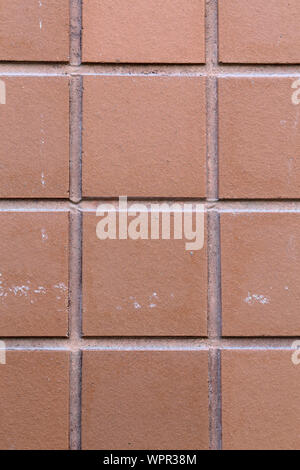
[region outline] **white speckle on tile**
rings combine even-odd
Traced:
[[[14,286],[10,288],[7,289],[15,295],[15,296],[19,295],[20,296],[27,296],[30,288],[28,286],[24,286],[25,285],[21,286]]]
[[[34,289],[34,293],[39,294],[46,294],[46,289],[42,286],[40,286],[36,289]]]
[[[45,176],[43,172],[41,174],[41,182],[42,186],[45,186],[46,185]]]
[[[50,286],[45,287],[40,285],[32,285],[33,283],[29,280],[25,281],[21,284],[17,285],[7,285],[7,282],[2,278],[2,274],[0,272],[0,298],[3,304],[5,299],[11,297],[15,297],[19,298],[22,297],[27,298],[28,302],[30,301],[31,304],[36,303],[38,297],[53,293],[53,287],[60,289],[61,292],[68,290],[64,283],[60,283],[52,287]],[[60,296],[56,296],[57,301],[61,299],[60,295],[62,294],[58,293]]]
[[[40,30],[42,30],[43,23],[41,17],[39,21]],[[39,8],[42,8],[43,5],[41,0],[39,0]]]
[[[133,304],[135,309],[141,309],[141,305],[137,302],[135,301]]]
[[[41,234],[43,242],[44,241],[48,240],[48,235],[45,229],[41,229]]]
[[[149,296],[150,303],[149,306],[150,308],[154,308],[158,305],[155,302],[159,300],[158,294],[156,292],[152,292],[154,293]]]
[[[66,291],[68,290],[67,286],[62,282],[61,283],[55,284],[53,287],[57,289],[61,289],[60,290],[65,292]]]
[[[263,296],[265,295],[254,294],[250,294],[250,292],[248,292],[248,296],[243,300],[250,305],[252,305],[256,303],[265,304],[271,303],[270,302],[270,298]]]
[[[156,299],[157,301],[158,297],[158,294],[155,292],[152,293],[154,294],[151,294],[149,298],[151,302],[152,299]]]
[[[285,290],[289,290],[289,287],[287,286],[285,286]]]

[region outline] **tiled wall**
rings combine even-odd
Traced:
[[[294,341],[300,334],[300,204],[300,130],[300,0],[15,0],[0,0],[0,336],[7,348],[5,362],[0,364],[0,449],[274,449],[300,447],[299,395],[300,367]],[[116,204],[120,195],[149,204],[154,201],[205,203],[206,212],[205,248],[196,252],[185,251],[180,240],[97,240],[95,210],[100,201]]]

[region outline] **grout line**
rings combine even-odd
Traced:
[[[71,77],[70,82],[70,198],[72,202],[77,203],[81,201],[82,194],[81,187],[81,178],[82,164],[81,160],[82,156],[82,86],[82,77]]]
[[[229,200],[214,200],[191,198],[138,198],[128,197],[128,206],[132,203],[142,203],[149,207],[153,204],[158,203],[167,203],[171,204],[176,203],[182,204],[190,203],[194,205],[198,203],[205,205],[208,210],[215,210],[221,212],[235,211],[236,212],[296,212],[300,212],[300,200],[294,199],[282,200],[284,199],[272,200]],[[114,204],[117,208],[119,201],[117,197],[105,198],[83,199],[76,202],[65,199],[0,199],[0,211],[68,211],[76,208],[79,210],[93,211],[101,202]]]
[[[208,76],[206,80],[207,101],[206,105],[207,109],[207,198],[213,201],[218,200],[218,85],[215,70],[218,64],[218,0],[206,0],[206,61],[208,69]],[[221,321],[220,312],[221,308],[220,285],[220,260],[219,217],[218,212],[214,210],[208,213],[208,310],[208,334],[209,340],[215,339],[219,340],[221,333]],[[221,400],[219,380],[220,355],[214,344],[209,350],[208,370],[209,390],[209,421],[210,449],[215,450],[220,449],[221,432],[221,423],[220,414]]]
[[[70,214],[70,246],[69,269],[69,342],[71,348],[70,371],[70,450],[80,450],[81,446],[81,388],[82,366],[82,354],[80,349],[81,337],[81,297],[82,275],[82,217],[79,207],[72,204]],[[70,200],[74,203],[78,203],[82,196],[82,135],[82,76],[72,76],[70,80]],[[70,18],[71,22],[70,35],[70,64],[80,66],[82,51],[81,37],[82,31],[82,0],[70,0]]]
[[[212,450],[221,450],[222,448],[221,436],[222,432],[221,413],[221,381],[220,366],[221,368],[220,350],[214,348],[209,350],[209,363],[208,361],[210,375],[209,378],[209,410],[210,448]]]
[[[203,205],[208,214],[212,213],[219,214],[227,213],[246,214],[280,213],[293,214],[300,214],[300,201],[292,200],[285,201],[279,200],[278,201],[272,200],[233,201],[229,200],[217,201],[211,201],[200,199],[154,199],[138,198],[134,199],[128,198],[128,210],[132,204],[139,203],[144,205],[147,211],[150,211],[153,204],[160,204],[164,203],[170,206],[176,203],[183,207],[184,204],[191,205],[194,211],[198,205]],[[77,203],[67,200],[41,200],[31,199],[8,200],[0,199],[0,213],[13,212],[50,212],[48,213],[77,211],[81,213],[86,212],[95,212],[100,202],[112,204],[118,211],[118,199],[105,198],[104,199],[82,200]],[[212,229],[210,223],[214,226],[215,222],[208,222],[208,236],[215,236],[210,233]],[[165,212],[166,208],[161,211]]]
[[[82,274],[81,270],[82,262],[81,258],[82,228],[82,214],[76,209],[70,212],[70,248],[69,271],[70,299],[70,307],[69,309],[70,313],[69,330],[70,340],[75,343],[81,340],[81,292]]]
[[[81,44],[82,22],[82,0],[70,0],[70,65],[75,66],[79,66],[81,63]]]
[[[218,200],[218,100],[217,79],[213,76],[215,68],[217,64],[218,58],[217,5],[217,0],[206,0],[206,59],[208,71],[206,82],[206,96],[207,118],[207,127],[206,131],[207,145],[207,198],[213,200]]]
[[[208,62],[205,65],[201,64],[190,65],[186,64],[125,64],[77,64],[43,63],[10,63],[0,62],[0,76],[22,76],[26,75],[33,76],[75,76],[79,75],[132,76],[192,76],[233,77],[269,77],[271,78],[300,77],[300,65],[246,65],[222,64],[214,63],[212,68],[212,62]],[[206,49],[208,54],[209,52],[211,45]]]
[[[208,337],[211,339],[216,339],[221,337],[221,278],[220,255],[220,218],[218,213],[214,210],[208,213],[208,239],[207,243],[208,249]]]
[[[207,144],[207,199],[215,202],[218,198],[218,83],[216,78],[212,77],[206,77],[206,95],[207,117],[207,130],[206,134]]]
[[[7,350],[57,350],[70,351],[75,354],[80,350],[113,350],[117,351],[126,350],[149,350],[153,351],[158,350],[192,350],[196,351],[201,350],[285,350],[292,350],[296,349],[293,343],[300,338],[300,332],[298,336],[290,337],[232,337],[227,337],[212,339],[207,338],[163,337],[117,337],[81,338],[75,342],[67,338],[7,338],[0,338],[4,340]]]
[[[81,243],[81,221],[82,217],[77,208],[70,212],[70,246],[69,269],[69,297],[70,301],[69,310],[69,339],[65,341],[70,344],[71,350],[70,375],[70,448],[76,450],[80,449],[81,408],[81,353],[80,349],[81,335]]]
[[[70,414],[69,418],[70,422],[70,450],[80,450],[81,446],[81,388],[82,366],[82,354],[81,350],[71,351],[70,362]]]
[[[218,66],[218,0],[206,0],[206,66],[210,72]]]
[[[217,351],[216,366],[216,383],[218,400],[216,404],[216,410],[215,414],[216,420],[215,424],[216,428],[216,432],[217,440],[216,444],[217,450],[222,450],[223,448],[222,422],[222,364],[221,351],[219,350]]]

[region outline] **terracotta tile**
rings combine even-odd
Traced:
[[[300,332],[299,303],[300,293],[298,280],[300,273],[300,213],[267,213],[259,213],[221,214],[222,305],[223,331],[224,336],[299,336]]]
[[[300,445],[300,434],[299,409],[300,405],[299,388],[300,383],[299,366],[294,365],[292,361],[292,352],[287,350],[271,350],[245,351],[222,351],[222,404],[223,424],[222,428],[223,448],[229,450],[298,450]]]
[[[120,62],[185,63],[205,63],[205,0],[200,0],[148,0],[140,0],[128,3],[124,0],[104,0],[100,2],[96,0],[83,0],[83,62]]]
[[[45,0],[26,0],[25,2],[21,0],[0,0],[1,17],[0,22],[1,37],[0,48],[0,61],[67,61],[69,57],[69,0],[53,0],[49,1]]]
[[[185,240],[110,240],[97,239],[96,228],[101,218],[92,213],[85,213],[83,227],[83,331],[86,336],[193,336],[207,336],[206,318],[207,300],[207,263],[206,242],[203,249],[195,251],[185,251]]]
[[[68,213],[42,212],[0,212],[0,253],[1,257],[0,280],[0,336],[66,336],[68,331]]]
[[[61,77],[0,77],[1,96],[5,96],[6,104],[0,104],[1,125],[0,156],[1,160],[0,169],[0,197],[5,198],[67,198],[69,193],[69,90],[68,79]]]
[[[83,194],[90,197],[124,195],[146,197],[205,197],[205,162],[206,154],[205,131],[206,120],[205,103],[205,79],[197,77],[145,77],[137,76],[101,77],[84,77],[83,130]]]
[[[299,28],[300,14],[300,5],[298,0],[270,0],[266,1],[260,0],[220,0],[219,5],[219,58],[221,62],[246,63],[300,63],[300,32]]]
[[[39,351],[7,351],[6,356],[6,365],[0,364],[0,412],[1,416],[0,427],[0,450],[51,450],[68,449],[69,395],[69,356],[67,352]]]
[[[298,125],[300,114],[300,99],[297,105],[297,97],[299,93],[300,81],[293,77],[288,78],[228,78],[219,80],[219,144],[220,166],[220,197],[245,199],[252,198],[300,198],[300,167],[297,157],[297,153],[300,143],[300,137]],[[298,82],[298,88],[293,88]]]
[[[208,390],[207,351],[90,351],[83,353],[83,370],[82,443],[83,449],[158,449],[208,449]]]

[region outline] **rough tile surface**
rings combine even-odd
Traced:
[[[298,0],[219,0],[219,58],[221,62],[244,63],[300,63],[300,32],[299,28],[300,14],[300,5]]]
[[[299,366],[294,365],[292,361],[292,351],[275,350],[246,351],[222,351],[222,400],[223,430],[222,434],[224,450],[298,450],[300,445],[300,426],[298,409],[300,405],[299,390],[300,379],[299,374]]]
[[[64,77],[0,77],[1,96],[5,103],[0,105],[0,128],[1,132],[0,149],[0,197],[5,198],[67,198],[69,194],[69,80]]]
[[[0,0],[0,29],[1,33],[0,48],[0,60],[5,61],[19,61],[64,62],[68,60],[69,56],[69,0],[8,0]]]
[[[207,284],[207,263],[206,242],[202,250],[185,250],[185,240],[100,240],[96,234],[97,224],[102,220],[93,213],[85,213],[83,227],[83,331],[85,336],[141,336],[206,336]]]
[[[205,131],[206,125],[205,102],[205,79],[197,77],[121,77],[84,77],[83,124],[83,195],[90,197],[105,197],[122,195],[146,197],[205,197],[205,164],[206,146]]]
[[[83,449],[158,449],[208,449],[208,412],[207,351],[101,351],[88,351],[83,354],[83,409],[82,422],[83,426],[82,441]]]
[[[148,62],[157,63],[205,63],[205,0],[140,0],[129,2],[122,0],[101,0],[83,0],[83,62],[126,62],[130,63],[139,62],[144,63]]]
[[[40,212],[0,212],[0,254],[1,258],[0,281],[0,336],[66,336],[68,331],[68,213]]]
[[[300,81],[296,77],[286,78],[259,78],[233,78],[219,79],[219,123],[220,197],[232,199],[295,198],[300,198],[300,165],[296,155],[300,144],[299,124],[300,112],[300,104],[299,93]]]
[[[69,358],[68,352],[40,351],[7,351],[6,356],[6,364],[0,364],[0,412],[1,416],[0,425],[0,450],[67,450],[69,446]]]
[[[299,278],[300,246],[300,213],[268,213],[261,213],[221,214],[222,316],[223,332],[224,336],[298,336],[300,332],[300,321],[298,313],[298,307],[300,299]]]

